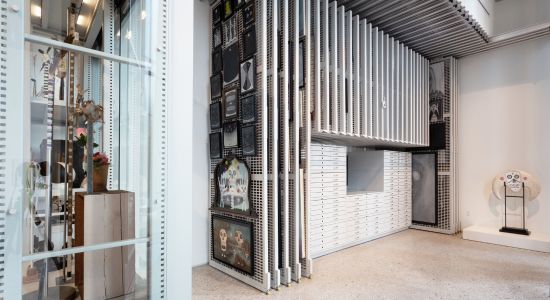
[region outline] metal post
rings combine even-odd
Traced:
[[[505,226],[503,227],[507,228],[507,192],[506,183],[504,183],[505,191],[505,208],[504,212],[505,222]]]
[[[88,194],[93,193],[93,122],[89,121],[87,121],[87,145],[86,143],[87,149],[87,177],[86,175],[87,181],[87,192]]]

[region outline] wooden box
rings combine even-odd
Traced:
[[[75,241],[74,246],[87,246],[116,241],[131,239],[135,238],[135,198],[134,193],[125,191],[107,191],[109,192],[87,194],[83,193],[77,193],[75,199]],[[135,246],[126,246],[75,254],[75,283],[83,300],[96,299],[108,299],[133,293],[135,285]]]

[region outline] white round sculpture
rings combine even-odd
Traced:
[[[494,178],[492,187],[493,193],[498,199],[503,200],[504,198],[504,182],[511,191],[516,192],[520,192],[523,183],[525,187],[525,200],[532,200],[537,198],[540,193],[540,185],[538,181],[531,175],[525,171],[517,170],[506,170]]]

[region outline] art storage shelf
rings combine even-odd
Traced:
[[[222,214],[225,215],[237,218],[243,218],[249,221],[260,219],[257,213],[253,211],[251,211],[251,215],[234,212],[230,210],[216,207],[212,207],[208,209],[214,213],[222,215]]]

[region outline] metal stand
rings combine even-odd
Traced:
[[[517,234],[526,235],[530,235],[530,233],[525,227],[525,187],[523,182],[522,185],[522,196],[510,196],[507,194],[507,190],[506,183],[504,183],[505,193],[505,211],[504,209],[505,225],[498,231],[503,232]],[[508,227],[507,222],[507,198],[522,198],[522,228],[512,227]]]

